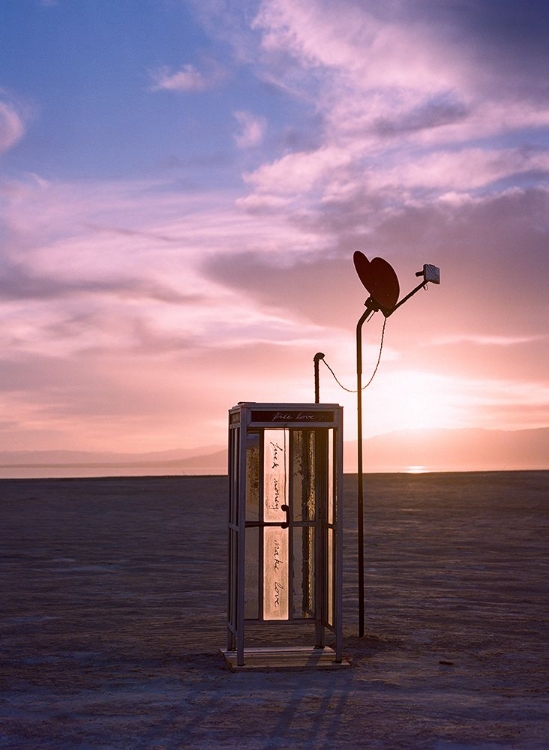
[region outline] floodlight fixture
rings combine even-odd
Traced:
[[[430,282],[436,284],[440,284],[440,269],[434,265],[428,264],[424,264],[423,271],[417,272],[415,276],[423,276],[425,283]]]

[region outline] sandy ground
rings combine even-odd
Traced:
[[[0,638],[0,748],[74,750],[210,748],[376,748],[436,750],[541,750],[549,747],[549,473],[433,475],[375,475],[367,478],[366,502],[367,636],[357,638],[355,478],[346,476],[345,654],[353,660],[353,668],[332,672],[229,672],[217,651],[225,645],[226,557],[226,478],[194,477],[0,481],[0,588],[2,595]],[[301,638],[296,629],[279,637],[290,645]]]

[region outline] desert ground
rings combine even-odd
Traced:
[[[377,748],[419,750],[546,750],[549,740],[549,472],[502,473],[369,475],[365,479],[366,636],[357,637],[356,477],[345,476],[344,651],[353,667],[332,671],[229,671],[218,651],[226,645],[226,477],[170,477],[0,481],[0,571],[0,749],[92,750],[206,748]],[[298,643],[305,635],[296,628],[272,633],[282,644]]]

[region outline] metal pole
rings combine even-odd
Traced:
[[[424,265],[423,270],[415,275],[423,276],[424,280],[408,294],[390,309],[383,308],[373,297],[369,297],[365,304],[367,308],[357,323],[356,333],[357,371],[357,437],[358,459],[357,467],[358,479],[357,503],[358,507],[358,576],[359,598],[359,637],[364,636],[364,513],[362,435],[362,325],[372,312],[381,310],[386,318],[396,311],[400,306],[421,289],[425,287],[427,282],[440,284],[440,271],[437,267]],[[363,279],[359,271],[359,278]],[[363,284],[370,290],[367,284]]]
[[[319,352],[314,355],[314,371],[315,393],[315,403],[319,403],[319,361],[325,357],[324,353]]]
[[[362,427],[362,325],[373,311],[378,309],[374,301],[370,297],[366,302],[366,309],[357,324],[356,333],[357,384],[357,471],[358,475],[357,496],[358,559],[358,583],[359,605],[359,637],[364,637],[364,612],[365,608],[364,585],[364,507],[363,474]]]

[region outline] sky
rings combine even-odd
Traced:
[[[313,356],[320,351],[346,389],[356,388],[355,329],[368,295],[353,268],[353,252],[383,258],[395,268],[403,296],[419,283],[415,274],[428,262],[441,268],[441,286],[427,285],[387,319],[379,369],[363,398],[365,438],[399,429],[439,427],[517,430],[549,426],[549,297],[549,10],[544,0],[155,0],[1,0],[0,19],[0,450],[68,449],[141,452],[226,444],[228,409],[239,401],[313,402]],[[356,438],[356,396],[341,388],[321,362],[320,400],[345,406],[345,439]],[[364,382],[376,366],[384,318],[378,312],[363,327]]]

